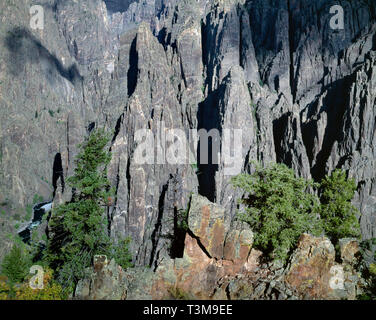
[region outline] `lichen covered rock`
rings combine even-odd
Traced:
[[[75,299],[90,300],[123,300],[126,298],[127,290],[125,275],[124,271],[120,266],[115,263],[114,259],[108,261],[107,257],[102,255],[103,256],[95,256],[93,270],[89,277],[80,280],[76,288],[75,295]]]
[[[287,270],[285,279],[286,283],[296,290],[300,298],[305,299],[355,299],[358,276],[355,270],[347,263],[347,259],[344,264],[340,264],[335,261],[335,250],[333,245],[326,237],[317,237],[307,234],[303,234],[300,239],[297,247],[292,256]],[[344,257],[350,260],[350,245]]]

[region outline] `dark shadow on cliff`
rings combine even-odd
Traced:
[[[165,198],[167,191],[168,187],[168,183],[166,183],[162,188],[161,194],[159,198],[158,207],[158,214],[157,221],[154,227],[154,229],[151,236],[152,244],[152,248],[150,258],[149,267],[153,267],[154,264],[154,269],[158,268],[157,267],[157,263],[159,256],[157,249],[159,241],[161,234],[162,222],[163,214],[165,203]],[[170,178],[171,180],[171,175]]]
[[[64,173],[62,165],[62,162],[61,153],[57,153],[55,156],[53,166],[53,179],[52,177],[54,191],[53,192],[53,198],[54,198],[56,193],[57,187],[57,183],[60,178],[61,188],[62,186],[62,192],[64,193],[65,186],[64,177]]]
[[[343,140],[343,118],[347,108],[349,107],[349,94],[351,85],[356,79],[356,70],[354,73],[330,84],[323,89],[323,92],[327,91],[327,95],[323,100],[323,105],[321,110],[319,110],[319,114],[325,111],[327,114],[327,125],[325,130],[322,148],[316,156],[316,162],[312,167],[313,156],[312,151],[314,146],[317,129],[316,121],[311,121],[307,123],[302,123],[302,135],[303,141],[306,147],[308,157],[311,164],[311,173],[314,180],[319,181],[326,175],[326,165],[331,153],[334,144],[337,140],[339,142]],[[318,101],[316,101],[308,107],[309,109],[308,118],[313,118],[316,109]],[[339,160],[338,166],[340,166],[343,160]]]
[[[134,2],[138,2],[135,0],[102,0],[105,2],[107,9],[110,13],[114,13],[118,12],[122,13],[128,10],[129,6]]]
[[[183,258],[184,254],[185,244],[186,235],[188,231],[188,216],[190,211],[191,203],[191,196],[190,198],[187,207],[185,210],[180,209],[180,210],[174,207],[174,237],[171,244],[170,255],[171,259],[179,258]]]
[[[293,114],[292,112],[287,112],[279,118],[273,121],[273,134],[275,149],[276,159],[278,163],[283,163],[290,167],[292,166],[293,158],[293,153],[289,151],[294,149],[294,145],[288,146],[287,151],[284,143],[284,138],[290,133],[287,130],[289,121]],[[293,131],[296,136],[297,128],[296,123],[293,123]]]
[[[82,77],[79,72],[76,65],[74,64],[67,68],[46,48],[42,44],[39,39],[38,39],[26,29],[22,28],[14,28],[8,32],[4,42],[4,45],[10,53],[10,60],[8,64],[8,68],[11,74],[16,77],[20,76],[24,69],[27,63],[42,63],[47,64],[49,71],[48,76],[51,76],[54,69],[64,78],[74,84],[77,80],[81,81]]]
[[[137,85],[138,69],[138,62],[137,41],[137,36],[136,36],[131,45],[129,59],[129,68],[127,76],[127,80],[128,94],[129,97],[133,94],[135,90]]]
[[[209,199],[210,201],[215,202],[216,193],[215,180],[215,175],[218,170],[217,157],[217,155],[220,151],[220,141],[215,141],[215,136],[208,136],[208,149],[207,151],[208,159],[207,163],[203,163],[201,152],[202,139],[207,137],[202,136],[199,131],[197,152],[198,170],[199,194]],[[220,136],[222,131],[221,124],[221,111],[219,108],[219,103],[221,96],[225,90],[225,85],[222,83],[218,89],[210,93],[206,99],[199,104],[197,115],[198,123],[198,130],[204,129],[209,134],[212,129],[218,130]],[[213,148],[213,142],[216,147]]]

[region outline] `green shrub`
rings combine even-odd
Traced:
[[[186,231],[189,229],[188,221],[189,207],[189,203],[187,209],[180,209],[178,210],[177,219],[177,228],[181,230]]]
[[[335,170],[330,176],[326,176],[320,184],[296,177],[293,170],[282,164],[274,164],[265,168],[258,166],[252,175],[244,174],[234,177],[232,181],[235,186],[245,190],[246,196],[241,200],[246,209],[240,213],[240,219],[249,223],[255,234],[255,245],[264,251],[267,255],[283,262],[287,259],[289,251],[293,248],[300,235],[305,232],[315,235],[326,234],[335,245],[340,238],[351,237],[359,237],[360,229],[357,217],[359,212],[351,203],[356,187],[355,180],[346,178],[346,173],[341,170]],[[320,197],[316,196],[314,191],[320,190]]]
[[[312,182],[295,176],[294,171],[283,164],[274,164],[265,168],[257,166],[255,171],[252,175],[242,174],[233,178],[232,183],[237,187],[242,189],[246,192],[246,196],[241,201],[245,206],[244,211],[240,212],[239,216],[241,220],[249,223],[255,234],[255,246],[262,250],[265,254],[271,258],[285,262],[289,253],[296,243],[302,233],[307,232],[316,235],[321,234],[322,228],[318,218],[319,204],[318,198],[307,191],[316,185]]]
[[[363,259],[360,262],[357,269],[361,272],[363,280],[365,281],[363,289],[363,294],[357,296],[357,299],[362,300],[376,300],[376,238],[372,238],[370,239],[364,240],[360,242],[360,251]]]
[[[320,214],[321,218],[324,222],[323,225],[325,232],[335,244],[340,238],[351,237],[360,237],[360,228],[357,216],[360,215],[358,209],[351,204],[356,188],[356,184],[354,179],[347,179],[346,174],[344,171],[337,169],[329,176],[327,175],[322,181],[320,185],[321,194],[320,197],[321,204],[320,209]]]
[[[118,244],[114,246],[114,254],[113,256],[115,260],[123,269],[127,269],[133,267],[132,260],[132,256],[129,249],[129,245],[131,241],[131,240],[128,236],[128,238],[121,240]]]
[[[43,197],[37,194],[35,194],[33,198],[33,204],[34,204],[38,203],[43,202]]]
[[[363,269],[362,276],[362,277],[365,281],[366,285],[363,289],[363,294],[357,296],[358,301],[359,300],[376,300],[376,263],[371,263],[368,268]]]
[[[31,205],[27,205],[26,207],[26,211],[25,220],[28,221],[31,219],[32,215],[32,207]]]
[[[22,282],[29,272],[29,269],[32,263],[30,254],[27,252],[26,248],[19,244],[14,244],[11,250],[4,258],[1,266],[1,270],[2,274],[6,276],[12,283]]]
[[[193,296],[179,287],[174,287],[172,286],[167,289],[167,290],[170,296],[168,299],[179,300],[193,300]]]
[[[197,163],[194,163],[190,164],[193,171],[196,172],[197,172],[198,168],[198,167]]]
[[[38,242],[40,239],[39,235],[37,230],[33,230],[31,234],[31,238],[32,242]]]
[[[68,297],[61,286],[61,285],[54,281],[53,276],[53,271],[49,268],[45,268],[43,280],[43,285],[44,285],[43,289],[32,289],[27,280],[16,290],[15,295],[15,300],[66,300]]]

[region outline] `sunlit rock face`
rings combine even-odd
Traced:
[[[192,196],[187,223],[180,254],[174,258],[165,258],[155,269],[140,267],[123,270],[112,259],[110,263],[105,256],[95,256],[94,267],[89,269],[88,276],[79,282],[74,297],[78,299],[127,299],[131,300],[142,299],[174,299],[233,300],[237,299],[256,300],[295,300],[299,299],[316,300],[354,300],[361,291],[362,282],[360,275],[355,266],[359,261],[359,244],[357,239],[340,239],[340,261],[336,261],[334,247],[328,238],[302,234],[296,248],[285,266],[276,262],[264,263],[262,252],[253,247],[254,234],[245,223],[229,223],[225,208],[200,196]]]

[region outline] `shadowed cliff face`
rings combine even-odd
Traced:
[[[118,12],[122,13],[126,11],[131,3],[136,2],[135,0],[106,0],[104,1],[106,4],[107,10],[112,13],[117,12]]]
[[[8,64],[10,74],[16,77],[21,73],[26,63],[45,63],[50,70],[50,74],[56,71],[64,78],[72,83],[77,80],[82,80],[76,65],[65,68],[55,55],[50,53],[48,49],[43,46],[39,39],[36,38],[29,30],[22,28],[14,28],[13,30],[9,30],[4,42],[4,46],[13,55],[13,63]],[[52,75],[51,79],[53,79]]]
[[[45,29],[41,31],[30,30],[28,10],[32,1],[22,0],[11,6],[1,3],[0,43],[4,44],[0,54],[0,100],[1,160],[0,201],[10,216],[30,203],[36,193],[47,199],[73,171],[77,145],[95,124],[115,131],[111,147],[112,155],[109,176],[117,194],[115,202],[108,212],[112,237],[121,238],[131,235],[136,264],[157,267],[161,260],[184,250],[179,246],[185,239],[176,239],[178,213],[187,208],[190,193],[201,193],[224,207],[229,222],[234,216],[240,194],[232,188],[223,158],[225,129],[242,129],[241,167],[244,172],[251,172],[250,159],[268,163],[273,161],[284,162],[302,176],[319,180],[335,168],[343,168],[358,182],[358,189],[354,202],[361,210],[361,225],[364,238],[376,237],[376,147],[375,143],[376,59],[376,12],[374,0],[340,1],[344,11],[344,30],[333,30],[330,26],[330,8],[338,2],[323,0],[153,0],[135,1],[85,0],[78,2],[45,0]],[[188,135],[188,129],[218,129],[220,160],[218,164],[175,165],[167,164],[139,165],[133,156],[136,148],[135,134],[138,129],[149,129],[158,136],[161,120],[166,129],[180,128]],[[66,188],[62,200],[69,200],[72,191]],[[57,153],[59,170],[55,170],[52,164]]]

